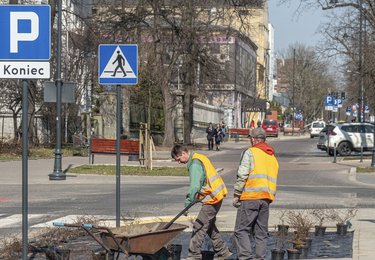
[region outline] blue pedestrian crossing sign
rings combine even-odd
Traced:
[[[138,46],[135,44],[100,44],[99,49],[98,72],[99,84],[110,85],[133,85],[138,83]]]

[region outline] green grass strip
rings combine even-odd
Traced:
[[[346,157],[342,157],[342,160],[345,161],[349,161],[358,160],[358,161],[360,160],[360,156],[348,156]],[[363,160],[367,160],[372,158],[371,156],[365,155],[367,156],[363,156]]]
[[[133,175],[156,176],[188,176],[188,172],[186,167],[153,167],[152,171],[145,167],[133,166],[121,166],[120,169],[121,175]],[[78,174],[89,174],[110,175],[116,175],[116,165],[82,165],[76,167],[70,168],[68,172]]]
[[[375,168],[369,167],[357,167],[356,170],[357,168],[357,173],[373,173],[375,172]]]
[[[39,147],[35,148],[30,148],[29,151],[29,159],[37,159],[54,158],[54,154],[55,150],[54,148],[48,148]],[[62,148],[63,156],[87,156],[88,153],[86,148],[77,148],[69,146],[66,146]],[[10,153],[12,152],[4,153],[0,153],[0,161],[8,161],[21,160],[22,158],[21,150],[20,149],[19,153]]]

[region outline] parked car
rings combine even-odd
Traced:
[[[337,124],[332,130],[328,130],[328,141],[327,139],[328,153],[333,156],[335,144],[337,153],[342,156],[346,156],[350,155],[354,151],[360,151],[362,145],[364,151],[372,150],[374,146],[374,125],[369,123],[345,123],[341,124]]]
[[[262,124],[261,126],[266,133],[267,136],[273,136],[278,137],[279,129],[278,122],[274,120],[263,120]]]
[[[327,150],[328,142],[328,131],[332,131],[335,126],[336,128],[336,124],[328,124],[321,130],[318,137],[320,137],[319,138],[317,146],[318,149],[326,151]]]
[[[326,125],[324,121],[315,121],[313,122],[312,122],[309,128],[310,136],[310,138],[319,137],[319,134]]]

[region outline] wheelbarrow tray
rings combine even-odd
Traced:
[[[109,249],[116,251],[120,251],[114,239],[116,239],[125,250],[130,254],[154,254],[160,250],[164,246],[181,232],[189,226],[181,224],[173,223],[167,230],[162,228],[168,223],[164,222],[152,222],[154,223],[138,224],[125,226],[111,229],[113,236],[107,231],[101,231],[100,235],[103,242]]]

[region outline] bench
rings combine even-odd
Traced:
[[[283,131],[283,135],[292,134],[293,132],[293,127],[284,127]],[[297,127],[294,127],[294,134],[296,134],[300,135],[301,133],[301,129]]]
[[[91,140],[90,154],[91,158],[91,163],[94,164],[94,154],[116,154],[116,141],[115,139],[93,138]],[[140,156],[140,149],[139,140],[120,140],[120,154],[123,155],[130,155],[137,156],[137,160],[139,160]],[[131,157],[128,158],[131,159]]]
[[[239,136],[242,136],[247,138],[249,136],[250,130],[249,128],[229,128],[228,131],[228,137],[231,138],[239,138]]]

